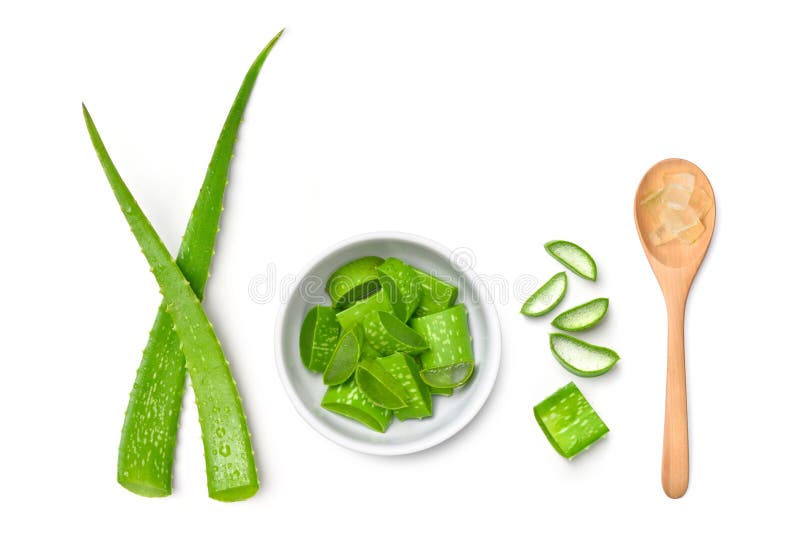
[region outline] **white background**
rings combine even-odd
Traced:
[[[741,545],[796,549],[797,492],[798,296],[797,283],[798,155],[800,151],[800,36],[790,3],[616,2],[193,2],[138,2],[115,6],[108,2],[14,2],[0,8],[2,199],[3,381],[0,385],[3,539],[18,548],[70,542],[81,547],[156,548],[337,548],[513,547],[659,548]],[[540,246],[554,237],[578,241],[597,257],[601,277],[594,285],[570,277],[569,306],[599,294],[611,297],[610,317],[589,339],[618,349],[623,359],[612,373],[595,380],[575,380],[611,428],[608,438],[571,463],[555,454],[534,422],[531,406],[573,377],[556,364],[547,348],[548,320],[531,321],[517,314],[523,295],[496,293],[503,330],[503,363],[495,391],[480,416],[460,434],[437,448],[413,456],[382,458],[351,453],[319,436],[296,415],[277,378],[272,335],[279,298],[260,304],[248,295],[249,281],[273,268],[279,280],[299,270],[315,253],[341,239],[377,229],[410,231],[475,253],[477,272],[512,283],[527,275],[542,281],[560,268]],[[265,65],[242,126],[206,304],[233,366],[251,423],[264,488],[250,502],[223,504],[207,499],[200,438],[191,393],[185,400],[172,497],[150,501],[127,492],[115,482],[117,444],[127,397],[160,296],[111,194],[86,135],[79,104],[86,101],[118,167],[171,250],[176,249],[222,122],[249,63],[273,34],[288,29]],[[636,237],[632,216],[633,195],[640,178],[654,162],[672,156],[688,158],[705,170],[717,192],[717,225],[711,248],[692,292],[686,316],[692,483],[684,499],[671,502],[659,487],[666,332],[663,300]]]

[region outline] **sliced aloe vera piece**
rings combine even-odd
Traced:
[[[559,262],[572,271],[583,278],[595,281],[597,276],[597,269],[596,264],[592,257],[581,247],[568,241],[556,240],[545,244],[546,251]]]
[[[375,268],[383,262],[382,258],[375,256],[366,256],[343,265],[336,269],[326,282],[326,290],[330,296],[335,308],[346,308],[358,301],[368,297],[380,289],[380,283]]]
[[[565,334],[553,333],[550,336],[550,345],[552,353],[562,366],[574,374],[583,377],[593,377],[598,376],[608,371],[616,364],[620,357],[616,352],[608,348],[596,346]]]
[[[362,323],[366,340],[382,357],[397,352],[401,352],[413,354],[418,354],[427,348],[427,344],[420,334],[413,330],[392,314],[381,311],[376,311],[366,316]]]
[[[337,321],[335,311],[330,307],[318,305],[312,308],[308,313],[305,318],[300,331],[299,347],[302,362],[309,369],[315,372],[321,372],[325,369],[329,362],[339,337],[340,326]]]
[[[537,422],[543,431],[548,440],[557,452],[566,458],[571,458],[583,451],[606,434],[609,429],[585,398],[574,383],[570,382],[534,407],[533,411]]]
[[[392,411],[378,406],[368,399],[358,387],[353,377],[345,383],[335,386],[330,386],[324,395],[321,404],[324,409],[357,421],[371,429],[380,432],[385,432],[392,420]]]
[[[464,363],[474,363],[474,358],[468,322],[468,313],[464,304],[458,304],[443,311],[422,317],[412,319],[410,326],[423,337],[428,347],[419,357],[422,370],[438,368]]]
[[[388,297],[395,314],[401,321],[406,322],[414,312],[419,304],[422,296],[420,277],[415,269],[396,258],[388,258],[376,268],[381,286]]]
[[[383,311],[389,313],[393,311],[391,304],[388,299],[382,288],[381,290],[369,297],[356,303],[347,309],[337,313],[336,317],[343,330],[347,330],[360,322],[369,314],[376,311]]]
[[[521,309],[522,314],[533,317],[539,317],[549,312],[553,309],[560,303],[564,296],[567,288],[567,278],[565,272],[559,272],[552,277],[532,294],[524,304]]]
[[[403,353],[396,353],[390,356],[378,358],[377,362],[392,376],[401,383],[407,394],[407,406],[395,411],[395,415],[402,421],[413,418],[423,418],[432,415],[432,404],[430,390],[427,385],[423,383],[419,376],[419,367],[413,358]]]
[[[452,389],[463,385],[469,380],[473,373],[474,367],[474,362],[465,362],[447,366],[421,370],[420,373],[420,379],[432,388],[445,389]]]
[[[392,410],[404,408],[408,405],[408,395],[402,383],[386,370],[384,366],[375,359],[366,359],[360,363],[356,371],[355,380],[360,390],[376,405]]]
[[[362,328],[357,325],[342,334],[337,343],[323,374],[323,382],[327,385],[337,385],[343,383],[352,375],[356,368],[361,354]]]
[[[414,317],[420,317],[432,314],[446,309],[452,306],[456,301],[458,294],[458,288],[430,274],[415,268],[411,268],[418,274],[421,290],[421,296],[419,304],[413,314]]]
[[[551,323],[555,327],[565,331],[574,332],[585,330],[598,324],[604,317],[608,309],[609,301],[607,298],[598,298],[585,303],[570,309],[558,315]]]
[[[454,389],[452,388],[438,388],[429,386],[429,390],[431,395],[435,395],[452,396]]]

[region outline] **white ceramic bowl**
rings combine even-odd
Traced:
[[[406,233],[373,233],[356,236],[335,245],[318,256],[301,273],[287,301],[282,307],[277,320],[275,344],[278,371],[288,396],[299,413],[317,431],[334,442],[356,451],[384,455],[408,454],[429,448],[448,439],[467,425],[479,411],[491,393],[499,369],[501,340],[498,317],[484,284],[469,266],[462,266],[447,248],[425,238]],[[459,301],[467,306],[477,368],[469,383],[449,397],[434,396],[434,416],[422,420],[394,421],[383,434],[371,430],[352,420],[325,410],[319,405],[326,388],[319,375],[307,370],[301,362],[298,345],[300,328],[308,310],[316,304],[329,304],[330,300],[324,290],[324,285],[331,273],[342,264],[367,255],[395,257],[457,285],[459,289]]]

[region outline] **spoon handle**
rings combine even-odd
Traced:
[[[667,496],[676,499],[682,497],[688,488],[689,474],[689,450],[684,345],[684,318],[686,301],[685,296],[681,299],[673,299],[667,302],[668,324],[667,373],[665,417],[662,462],[662,487]]]

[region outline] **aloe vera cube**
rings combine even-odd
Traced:
[[[403,322],[407,322],[418,306],[422,297],[422,291],[420,283],[420,277],[415,269],[396,258],[387,258],[384,263],[376,268],[381,286],[388,297],[396,316]]]
[[[414,318],[429,315],[446,309],[452,306],[456,301],[458,294],[458,288],[455,286],[419,269],[413,268],[419,277],[419,281],[421,289],[421,296],[419,304],[413,314]]]
[[[382,258],[375,256],[366,256],[343,265],[336,269],[326,282],[326,290],[330,296],[335,308],[346,308],[357,302],[370,296],[380,289],[380,282],[375,268],[384,262]]]
[[[408,326],[391,313],[376,311],[366,316],[362,323],[366,341],[382,356],[390,355],[396,352],[418,354],[428,347],[421,335]]]
[[[474,357],[468,322],[468,313],[464,304],[458,304],[448,309],[434,314],[412,319],[410,326],[421,335],[429,348],[421,353],[419,357],[422,369],[429,369],[454,365],[460,363],[474,363]]]
[[[432,416],[432,403],[430,389],[419,377],[419,367],[413,358],[403,353],[396,353],[385,357],[378,358],[376,361],[391,375],[402,384],[407,396],[407,406],[395,411],[396,418],[403,420]]]
[[[301,327],[299,345],[301,360],[308,369],[317,372],[324,371],[332,356],[339,338],[340,327],[332,307],[317,305],[308,312]]]
[[[347,309],[338,312],[336,315],[337,320],[343,330],[347,330],[362,321],[369,314],[376,311],[381,311],[389,313],[394,312],[391,305],[382,288],[381,290],[369,297],[356,303]]]
[[[357,385],[355,380],[353,376],[346,382],[336,386],[330,386],[324,395],[321,404],[323,408],[329,411],[346,417],[361,423],[371,429],[382,433],[385,432],[392,420],[392,411],[378,406],[371,402]]]
[[[574,383],[570,382],[534,407],[533,411],[535,418],[548,440],[557,452],[567,458],[571,458],[583,451],[606,434],[610,430],[594,410]]]

